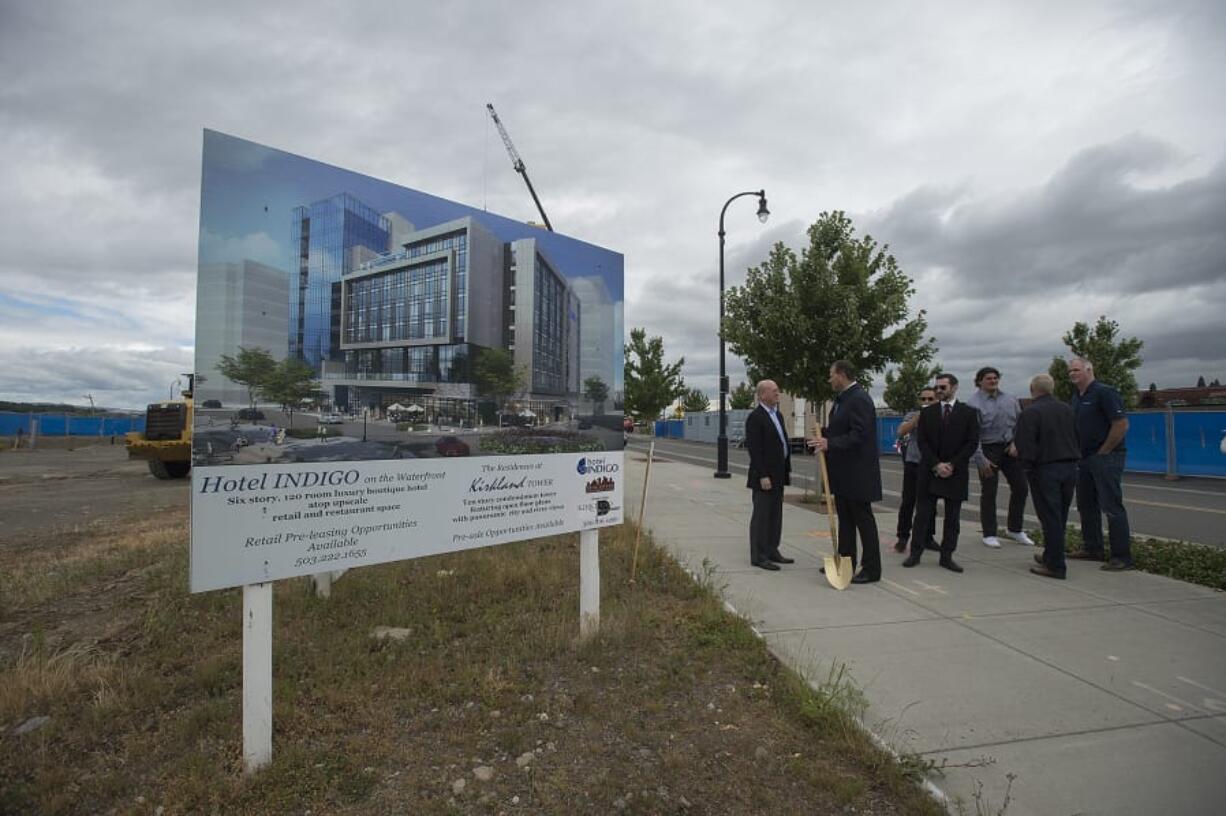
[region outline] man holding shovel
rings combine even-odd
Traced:
[[[871,503],[882,499],[882,488],[876,430],[876,412],[872,399],[864,388],[855,381],[856,373],[850,361],[838,360],[830,367],[829,382],[836,394],[828,426],[822,430],[822,435],[807,442],[812,449],[826,453],[829,462],[830,492],[834,494],[838,520],[838,551],[841,556],[850,557],[854,568],[857,557],[857,532],[863,551],[860,570],[852,579],[852,583],[863,584],[879,581],[882,573],[878,531]]]

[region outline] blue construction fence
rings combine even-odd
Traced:
[[[1126,439],[1127,454],[1126,469],[1135,472],[1157,473],[1184,476],[1226,477],[1226,411],[1185,410],[1181,411],[1136,411],[1128,413],[1129,429]],[[897,454],[894,444],[902,416],[882,416],[877,418],[879,447],[883,454]]]
[[[1126,439],[1127,453],[1126,467],[1128,471],[1186,476],[1226,477],[1226,410],[1185,410],[1172,411],[1136,411],[1128,413],[1129,429]],[[659,438],[689,439],[707,442],[715,441],[704,424],[688,417],[684,419],[657,420],[654,426],[654,435]],[[902,416],[878,416],[877,421],[878,444],[883,454],[899,454],[894,445]],[[733,436],[731,422],[728,435]]]
[[[118,417],[93,417],[69,414],[43,414],[0,412],[0,436],[29,435],[36,425],[38,436],[102,436],[121,435],[134,431],[144,431],[145,417],[141,415]]]

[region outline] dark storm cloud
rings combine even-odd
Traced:
[[[1080,151],[1042,187],[999,201],[968,200],[966,187],[924,187],[900,199],[889,210],[868,220],[868,229],[890,243],[907,270],[918,272],[930,267],[953,270],[961,295],[972,298],[1047,295],[1074,289],[1140,293],[1212,282],[1226,273],[1226,163],[1220,163],[1207,174],[1167,186],[1145,187],[1145,179],[1178,168],[1182,158],[1172,146],[1137,135]]]

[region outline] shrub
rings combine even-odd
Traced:
[[[481,438],[481,447],[484,452],[502,454],[533,454],[573,452],[594,452],[606,449],[600,441],[591,437],[568,431],[525,429],[512,429],[495,432]]]
[[[1133,537],[1131,548],[1134,563],[1137,569],[1220,590],[1226,590],[1226,549],[1190,542]],[[1080,552],[1083,548],[1083,541],[1079,527],[1070,525],[1066,531],[1066,552]],[[1044,541],[1040,530],[1032,534],[1038,543]]]

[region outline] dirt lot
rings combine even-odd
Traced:
[[[129,460],[122,444],[42,439],[35,450],[23,449],[15,451],[5,448],[0,454],[0,551],[19,550],[24,540],[32,534],[44,539],[58,532],[77,531],[100,519],[125,519],[173,508],[186,508],[188,496],[188,480],[163,481],[153,478],[144,462]]]

